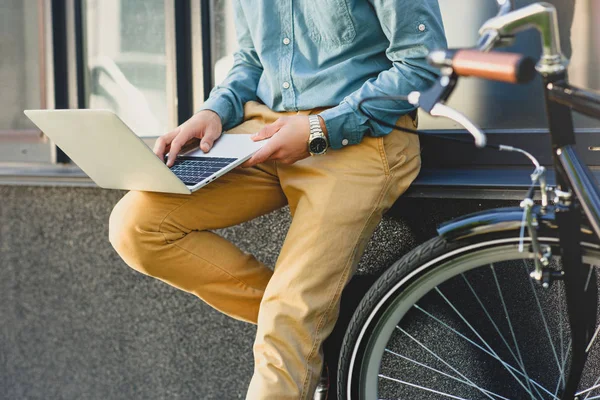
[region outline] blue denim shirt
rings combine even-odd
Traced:
[[[438,0],[233,0],[239,49],[234,53],[234,65],[225,80],[214,88],[202,108],[215,111],[221,118],[225,130],[243,122],[243,103],[253,100],[260,101],[276,111],[295,111],[327,106],[332,107],[320,113],[327,127],[331,147],[335,149],[360,142],[364,135],[382,136],[392,131],[361,115],[357,109],[358,103],[365,97],[383,95],[403,95],[430,87],[438,73],[424,60],[429,50],[447,47]],[[414,108],[408,102],[388,101],[365,102],[365,107],[374,116],[391,123]]]

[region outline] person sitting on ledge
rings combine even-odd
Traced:
[[[254,372],[247,394],[247,399],[313,399],[323,368],[322,344],[331,332],[338,316],[341,292],[355,270],[365,246],[384,213],[417,177],[421,166],[418,136],[389,129],[366,117],[357,108],[361,100],[374,95],[402,95],[431,86],[438,73],[426,63],[427,50],[447,47],[438,0],[233,0],[239,49],[234,54],[234,65],[224,81],[213,89],[209,98],[193,117],[157,140],[154,151],[161,159],[168,150],[170,167],[183,146],[193,138],[201,139],[200,148],[207,153],[224,130],[230,133],[254,133],[253,140],[271,140],[245,164],[188,196],[131,191],[115,206],[110,218],[110,242],[129,267],[193,294],[216,309],[236,319],[257,325]],[[288,204],[293,220],[273,271],[211,230],[233,226],[280,208]],[[365,103],[366,110],[377,119],[416,129],[415,108],[406,102],[388,100]],[[322,399],[326,390],[318,390]]]

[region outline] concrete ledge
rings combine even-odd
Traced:
[[[252,346],[255,327],[225,317],[193,296],[176,290],[154,279],[143,276],[126,267],[113,250],[107,240],[107,224],[110,211],[124,193],[93,188],[0,186],[0,341],[0,398],[13,399],[220,399],[243,398],[253,370]],[[370,283],[367,277],[383,269],[421,240],[433,234],[436,221],[481,208],[481,203],[444,202],[430,199],[406,199],[407,203],[400,202],[382,222],[360,263],[358,282],[367,282],[361,286],[353,286],[347,298],[350,304],[356,304]],[[273,265],[290,221],[287,209],[276,212],[221,233],[247,251],[251,251],[268,264]]]

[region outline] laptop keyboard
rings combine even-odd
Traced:
[[[191,186],[195,185],[238,159],[234,158],[201,157],[178,157],[171,169],[172,172],[183,181],[186,185]]]

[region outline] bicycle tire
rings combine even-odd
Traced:
[[[462,376],[462,372],[455,373],[450,369],[433,368],[430,364],[423,362],[421,366],[412,358],[386,348],[392,340],[387,336],[392,329],[392,337],[399,331],[400,336],[413,344],[416,349],[421,347],[414,343],[413,333],[406,333],[403,323],[413,323],[418,317],[429,322],[424,327],[438,326],[439,335],[427,329],[414,331],[425,336],[437,336],[441,342],[448,340],[449,336],[458,336],[451,341],[468,342],[458,335],[449,335],[447,327],[453,334],[451,325],[442,323],[430,317],[430,311],[424,311],[418,302],[428,300],[429,296],[448,297],[439,287],[458,287],[459,281],[465,281],[465,287],[481,284],[475,280],[470,284],[471,278],[466,278],[467,274],[477,277],[488,269],[490,263],[476,264],[481,260],[493,260],[491,268],[497,286],[500,273],[514,273],[512,264],[531,263],[533,254],[529,248],[529,238],[525,242],[525,252],[515,258],[520,239],[513,231],[482,238],[447,241],[442,237],[435,238],[414,249],[398,261],[383,274],[367,293],[358,307],[350,323],[342,345],[338,370],[338,398],[348,400],[382,398],[416,398],[420,399],[465,398],[527,398],[554,399],[559,397],[560,388],[564,383],[564,371],[568,371],[569,352],[566,341],[570,334],[568,326],[561,316],[565,311],[564,306],[554,315],[544,317],[543,307],[548,305],[538,297],[543,289],[530,283],[519,283],[520,289],[531,284],[532,298],[536,296],[540,317],[548,319],[541,323],[520,324],[542,332],[534,332],[540,340],[540,348],[552,347],[554,354],[542,360],[530,361],[537,366],[550,365],[556,360],[556,369],[560,372],[562,363],[563,379],[558,377],[558,386],[545,388],[535,379],[554,382],[555,378],[545,380],[543,373],[548,374],[552,368],[542,372],[541,379],[538,371],[527,371],[531,356],[527,355],[524,360],[521,354],[512,360],[512,364],[499,357],[507,366],[496,360],[501,370],[505,370],[509,377],[498,386],[508,385],[512,374],[522,378],[522,382],[518,384],[515,376],[511,385],[518,387],[504,395],[484,388],[472,378]],[[403,387],[400,393],[411,391],[411,394],[381,396],[381,386],[386,386],[391,377],[381,373],[384,367],[382,360],[391,353],[391,360],[400,365],[399,358],[404,366],[393,367]],[[585,391],[581,398],[600,398],[600,377],[594,376],[594,368],[587,368],[581,382],[582,391],[598,385],[595,389]],[[600,246],[596,243],[581,243],[585,263],[594,266],[600,265]],[[523,321],[523,318],[538,312],[535,308],[526,310],[522,315],[514,316],[514,309],[508,312],[507,308],[512,299],[502,295],[502,287],[498,286],[504,309],[516,321]],[[559,255],[558,238],[552,235],[546,235],[539,238],[541,244],[550,248],[553,254]],[[507,329],[498,326],[495,333],[504,339],[504,347],[510,348],[510,337],[515,338],[515,332],[511,335],[505,332],[518,330],[522,326],[516,325]],[[419,382],[431,382],[431,391],[426,390],[408,379],[411,374],[419,375]],[[484,361],[475,356],[479,369],[483,364],[494,370],[494,379],[499,379],[497,373],[498,365],[491,367],[494,362]],[[564,295],[559,282],[546,292],[555,296]],[[460,394],[450,393],[443,387],[453,387],[442,381],[448,381],[465,393]],[[486,317],[480,308],[481,321],[489,320],[489,325],[496,326],[494,319],[501,319],[496,316]],[[558,344],[550,333],[559,329],[561,333],[561,348],[557,350]],[[469,335],[477,338],[476,331],[466,327]],[[513,371],[515,363],[525,373],[520,376],[518,371]],[[528,346],[532,346],[531,336],[524,335]],[[474,298],[485,296],[469,289]],[[519,342],[515,339],[516,353],[520,353]],[[430,371],[431,381],[427,378],[422,370]],[[544,333],[541,325],[545,325],[548,339],[544,339]],[[560,262],[560,256],[553,256],[553,263]],[[465,365],[474,362],[472,358],[463,360]],[[526,395],[514,394],[522,388]],[[556,298],[551,298],[549,304],[556,305]],[[512,293],[520,302],[521,290],[518,294]],[[433,386],[433,380],[440,385],[440,390]],[[438,372],[444,372],[454,377],[448,378]],[[463,357],[472,356],[472,352],[468,350]],[[385,348],[382,352],[381,341],[386,341]],[[492,291],[490,290],[490,304],[493,303]],[[451,347],[447,351],[459,352],[455,348]],[[551,317],[555,325],[547,324]],[[475,307],[469,312],[476,315]],[[462,352],[465,345],[458,345]],[[486,315],[494,314],[488,309]],[[486,342],[484,338],[476,343]],[[510,349],[502,351],[507,355]],[[550,346],[542,344],[546,340]],[[508,316],[508,325],[512,325]],[[598,343],[594,343],[593,352]],[[435,339],[432,346],[437,346]],[[459,294],[452,293],[453,298]],[[557,324],[555,319],[561,318]],[[373,375],[376,368],[377,376]],[[477,303],[482,304],[481,298]],[[409,386],[411,383],[418,387]],[[403,345],[405,349],[411,348]]]

